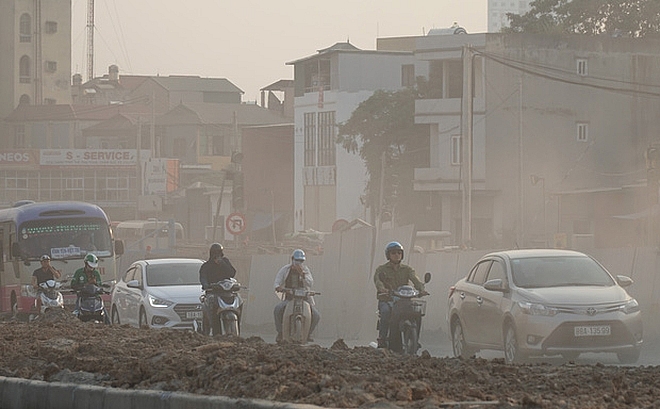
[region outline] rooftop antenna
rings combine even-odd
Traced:
[[[94,73],[94,19],[94,0],[88,0],[87,15],[87,24],[86,28],[87,32],[87,80],[90,81],[93,79]]]

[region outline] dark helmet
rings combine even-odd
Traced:
[[[299,261],[303,262],[307,259],[306,258],[304,251],[301,249],[296,249],[292,252],[291,259],[294,261]]]
[[[219,257],[223,257],[224,255],[224,250],[223,246],[219,243],[214,243],[210,246],[209,253],[209,259],[214,259],[219,256]]]
[[[403,258],[404,250],[402,245],[398,242],[394,241],[387,244],[386,247],[385,251],[386,259],[389,260],[389,255],[390,251],[395,250],[400,250],[402,253],[402,260]]]

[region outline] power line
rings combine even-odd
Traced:
[[[568,84],[581,86],[630,95],[638,95],[652,97],[660,97],[660,92],[648,91],[637,89],[625,88],[613,86],[593,84],[587,82],[563,78],[554,75],[543,73],[533,69],[525,67],[526,63],[522,61],[509,59],[502,56],[498,56],[494,54],[481,51],[472,48],[471,50],[476,54],[518,71],[534,76]],[[655,85],[627,82],[626,85],[649,87],[659,87]],[[611,81],[620,83],[620,81],[611,80]]]

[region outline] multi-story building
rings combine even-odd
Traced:
[[[12,147],[7,144],[9,130],[3,121],[19,104],[66,104],[71,102],[71,0],[55,0],[51,1],[33,0],[0,0],[0,76],[0,144],[6,147]]]
[[[530,3],[534,0],[488,0],[488,33],[496,33],[501,31],[501,29],[509,25],[509,21],[507,17],[507,13],[523,15],[530,10]]]
[[[413,52],[361,50],[349,43],[337,43],[331,47],[320,50],[315,54],[286,64],[294,66],[294,125],[295,173],[294,177],[295,197],[294,225],[296,231],[307,229],[330,231],[334,222],[340,219],[352,220],[356,218],[365,218],[366,209],[360,200],[366,185],[366,169],[359,155],[347,152],[335,143],[338,124],[348,120],[356,107],[379,89],[395,90],[414,85],[415,79]]]
[[[654,217],[658,192],[656,169],[659,158],[646,158],[660,142],[656,131],[660,126],[660,92],[655,81],[660,75],[660,44],[658,40],[601,37],[485,34],[470,34],[457,36],[421,36],[406,44],[403,38],[378,39],[378,48],[415,50],[415,72],[427,77],[429,85],[437,90],[416,103],[415,122],[430,125],[430,167],[415,169],[415,189],[428,194],[429,209],[441,223],[440,229],[451,232],[454,243],[479,247],[548,245],[591,246],[619,246],[645,244],[659,233]]]

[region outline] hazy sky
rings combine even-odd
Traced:
[[[470,33],[486,32],[487,26],[487,0],[338,0],[322,2],[315,0],[244,0],[232,2],[219,0],[95,0],[94,76],[106,74],[109,65],[118,64],[121,74],[158,75],[198,75],[204,77],[226,78],[245,92],[243,101],[259,100],[259,89],[281,79],[293,79],[293,68],[285,63],[314,54],[318,50],[347,40],[360,49],[375,49],[376,37],[422,35],[432,28],[450,27],[456,21]],[[86,48],[87,0],[72,0],[72,70],[86,78]]]

